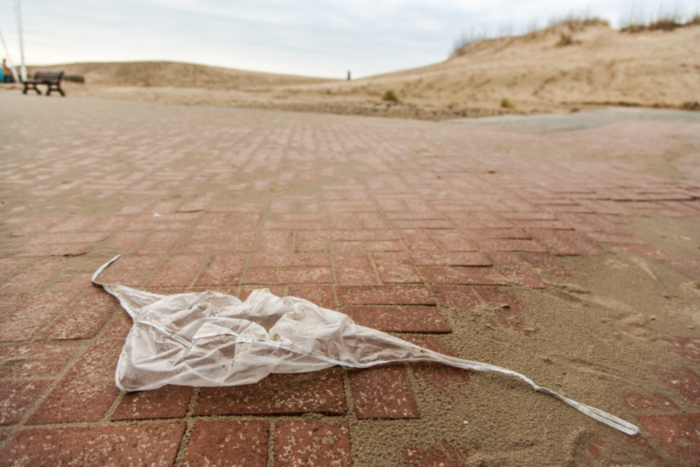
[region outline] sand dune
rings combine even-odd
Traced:
[[[507,97],[523,103],[590,103],[625,102],[643,105],[665,104],[676,105],[700,99],[700,27],[690,27],[668,32],[659,31],[640,34],[621,33],[606,26],[598,25],[573,30],[566,25],[515,38],[504,38],[478,42],[464,48],[459,55],[437,65],[372,78],[374,83],[392,86],[401,93],[418,97],[447,99],[451,97],[463,101],[492,101]],[[561,34],[569,34],[574,44],[560,46]]]
[[[306,77],[239,70],[185,63],[155,61],[151,62],[116,62],[94,63],[79,63],[37,67],[32,67],[38,69],[49,69],[64,70],[67,75],[83,75],[89,84],[103,86],[148,86],[190,88],[239,89],[247,89],[273,86],[316,83],[327,80],[320,78]]]
[[[350,81],[272,74],[172,62],[82,63],[36,67],[32,69],[62,69],[68,74],[84,75],[86,85],[69,85],[70,94],[194,105],[212,105],[269,108],[440,120],[462,116],[479,116],[516,112],[563,111],[614,104],[682,108],[691,108],[700,96],[700,26],[683,27],[671,32],[657,31],[632,34],[620,32],[603,25],[566,24],[522,36],[480,41],[469,45],[447,60],[438,64]],[[381,94],[392,88],[402,100],[401,104],[381,102]],[[508,98],[517,105],[515,109],[500,109],[501,98]],[[562,34],[570,34],[572,45],[560,45]]]

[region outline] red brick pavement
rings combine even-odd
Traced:
[[[599,256],[608,251],[630,251],[658,261],[697,282],[698,260],[673,258],[625,231],[624,224],[639,209],[656,210],[668,218],[699,215],[700,186],[639,175],[601,163],[575,163],[546,167],[500,153],[487,160],[468,146],[461,129],[424,123],[230,110],[198,110],[211,123],[203,126],[176,107],[177,119],[163,106],[150,118],[146,104],[103,103],[91,113],[66,115],[54,130],[32,134],[18,122],[1,147],[0,179],[5,195],[0,211],[4,239],[0,269],[0,465],[129,465],[135,462],[152,465],[249,465],[347,465],[368,460],[353,454],[353,441],[367,424],[383,420],[421,420],[418,385],[425,381],[449,396],[453,384],[470,385],[468,374],[426,365],[395,365],[360,371],[333,369],[305,375],[273,375],[255,385],[235,388],[165,388],[147,393],[123,394],[114,386],[113,371],[131,321],[110,296],[90,287],[89,273],[115,253],[123,256],[101,279],[163,293],[212,289],[244,298],[255,288],[268,287],[279,295],[295,295],[351,315],[358,323],[407,336],[428,347],[457,355],[443,340],[477,305],[494,308],[493,330],[528,335],[520,318],[529,312],[515,294],[519,289],[545,289],[549,277],[573,277],[559,261],[562,256]],[[622,399],[630,417],[638,416],[645,436],[635,447],[647,459],[667,459],[686,466],[698,461],[698,415],[678,412],[699,409],[698,339],[680,336],[669,343],[692,368],[660,369],[655,374],[674,396],[629,393]],[[407,465],[461,465],[472,453],[442,441],[428,447],[397,446],[395,459]],[[605,455],[605,443],[593,441],[589,450],[593,460]],[[133,115],[120,108],[126,104],[143,113]],[[112,106],[120,118],[105,120]]]

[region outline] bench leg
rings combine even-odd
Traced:
[[[57,89],[59,93],[60,93],[62,97],[65,97],[65,95],[64,91],[60,88],[60,83],[58,86],[57,84]]]
[[[50,96],[51,90],[52,90],[51,85],[47,85],[47,90],[45,95],[48,96]]]
[[[42,95],[42,93],[36,86],[36,84],[34,84],[33,87],[35,91],[36,91],[38,95]]]

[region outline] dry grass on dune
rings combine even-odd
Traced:
[[[679,28],[700,25],[700,14],[696,14],[687,21],[683,21],[676,15],[663,16],[652,21],[649,21],[648,24],[641,24],[637,22],[630,22],[630,24],[622,28],[620,32],[637,33],[648,31],[655,31],[659,30],[664,31],[672,31]]]
[[[216,105],[267,108],[438,120],[463,116],[483,116],[504,113],[542,111],[569,111],[574,108],[615,104],[696,109],[700,98],[700,26],[691,23],[669,30],[650,28],[635,34],[613,30],[603,20],[569,21],[522,36],[480,40],[462,47],[446,61],[429,66],[347,81],[253,72],[173,62],[82,63],[36,68],[47,69],[63,69],[67,74],[85,76],[86,85],[70,84],[70,94],[194,105]],[[387,99],[389,90],[397,100]]]

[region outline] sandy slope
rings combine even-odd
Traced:
[[[502,98],[507,97],[517,105],[515,112],[550,111],[568,111],[574,107],[586,108],[612,104],[671,107],[680,107],[700,100],[700,26],[680,28],[672,32],[622,33],[600,24],[583,28],[564,25],[519,37],[510,37],[477,42],[461,50],[460,54],[438,64],[350,81],[261,73],[173,62],[85,63],[36,67],[43,69],[62,69],[68,74],[85,75],[86,86],[68,84],[71,94],[195,105],[213,105],[304,110],[349,114],[393,116],[434,120],[462,116],[481,116],[504,112],[499,107]],[[380,96],[388,89],[396,90],[403,104],[381,103]],[[561,34],[571,34],[574,44],[566,46],[558,45]]]
[[[327,81],[321,78],[306,77],[247,71],[199,65],[187,63],[167,62],[106,62],[102,63],[81,63],[57,65],[46,67],[33,67],[39,69],[57,69],[64,70],[67,75],[83,75],[89,84],[108,87],[117,86],[167,86],[183,88],[237,89],[250,90],[272,86],[282,86],[315,83]]]
[[[670,32],[654,32],[639,34],[621,33],[605,26],[590,26],[581,30],[572,30],[565,26],[542,31],[523,37],[497,39],[475,43],[462,50],[461,54],[437,65],[370,78],[374,86],[391,86],[403,94],[414,97],[437,99],[452,99],[462,102],[493,102],[507,96],[517,102],[541,105],[555,103],[590,103],[625,102],[644,105],[680,105],[700,98],[700,27],[689,27]],[[567,46],[557,46],[562,33],[569,33],[577,43]]]

